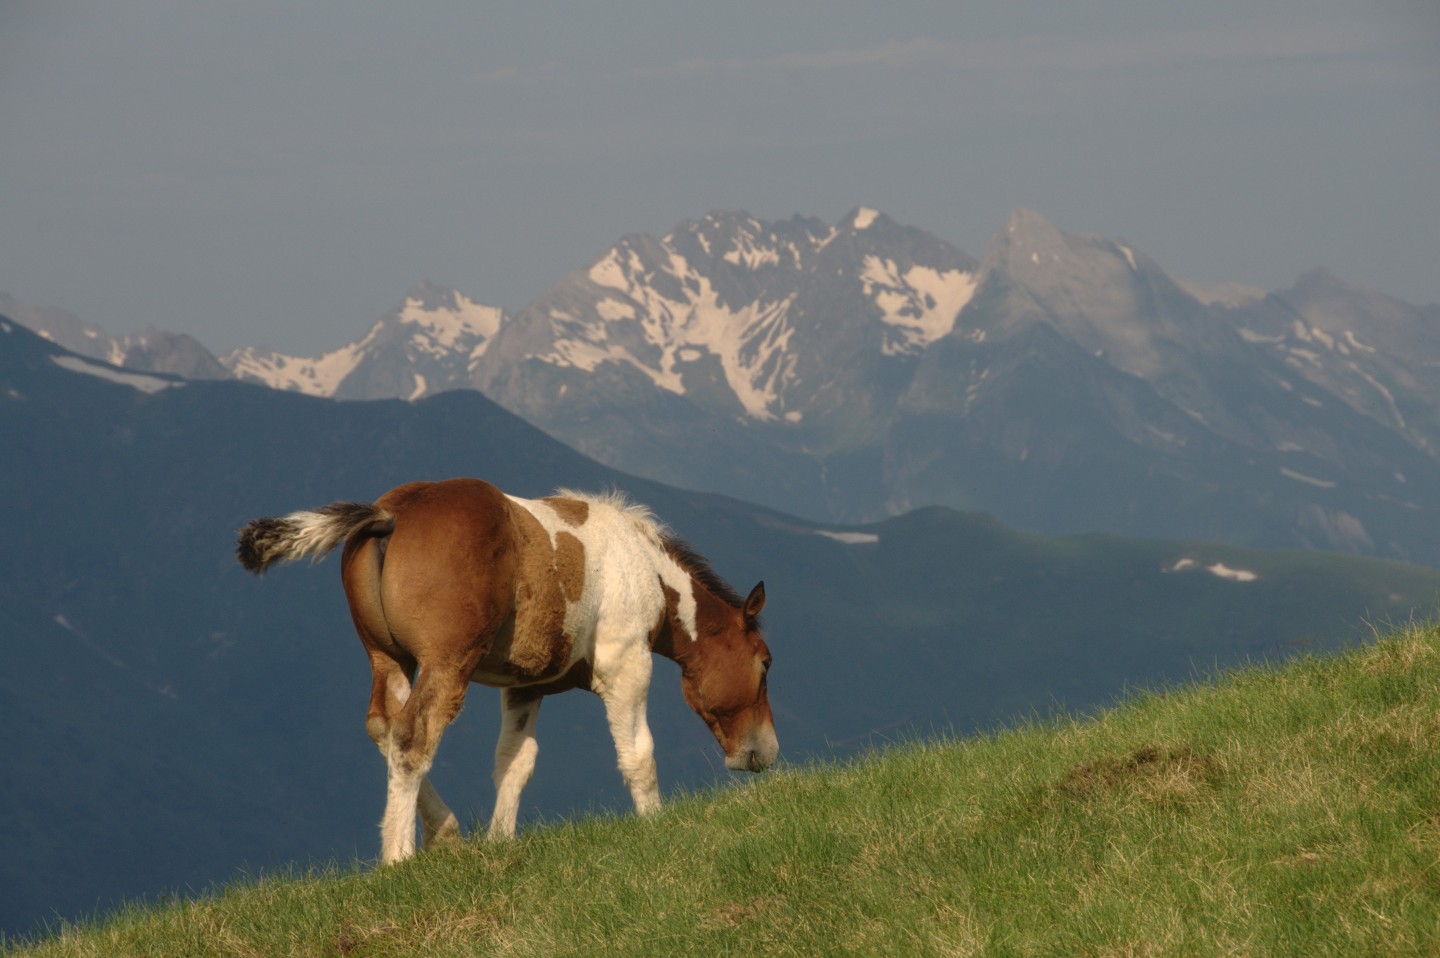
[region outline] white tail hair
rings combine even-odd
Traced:
[[[270,517],[253,520],[239,530],[236,551],[238,560],[247,570],[259,574],[275,562],[289,562],[304,558],[318,561],[354,532],[366,528],[374,534],[387,534],[391,530],[383,525],[394,520],[390,513],[371,504],[356,502],[337,502],[312,511],[298,511],[282,517]]]

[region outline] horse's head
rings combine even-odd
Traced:
[[[725,605],[715,614],[707,617],[700,639],[686,657],[682,670],[682,690],[687,703],[708,725],[726,756],[726,766],[733,770],[763,771],[776,759],[779,750],[767,694],[767,675],[771,662],[771,655],[760,631],[758,617],[766,601],[763,582],[757,584],[740,607]]]

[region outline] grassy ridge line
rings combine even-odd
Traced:
[[[669,955],[784,954],[1009,955],[1422,955],[1440,949],[1440,629],[1411,627],[1348,655],[1238,672],[1194,688],[1143,696],[1091,721],[1032,727],[958,742],[912,744],[843,766],[783,771],[741,787],[675,802],[654,819],[589,819],[538,830],[504,846],[465,843],[382,871],[336,874],[231,888],[212,900],[128,911],[96,927],[68,927],[57,938],[16,952],[29,955]]]

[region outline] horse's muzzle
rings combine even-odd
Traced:
[[[726,757],[726,768],[736,771],[760,772],[772,765],[778,755],[778,741],[771,725],[752,733],[744,744]]]

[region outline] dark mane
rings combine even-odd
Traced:
[[[687,572],[718,598],[735,608],[741,608],[745,601],[729,584],[716,573],[706,558],[693,550],[685,541],[668,535],[663,542],[666,552]]]

